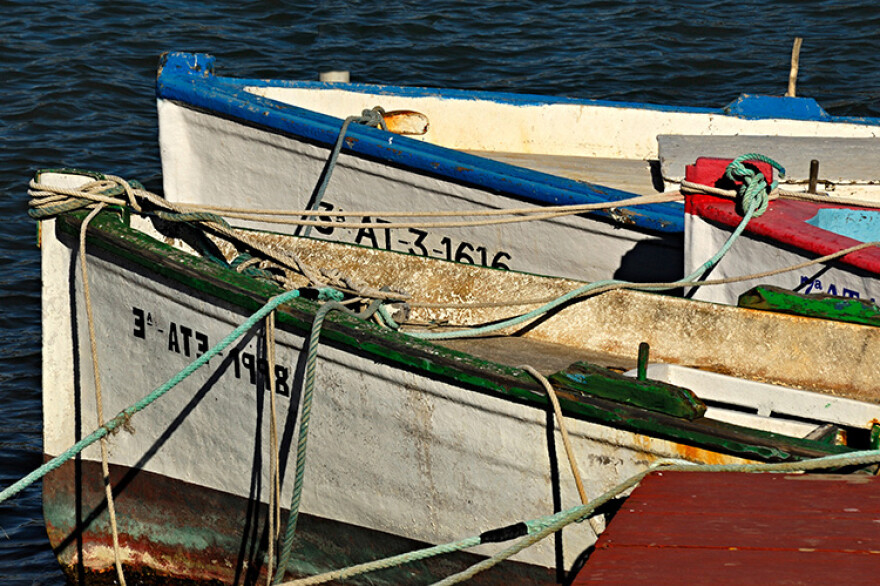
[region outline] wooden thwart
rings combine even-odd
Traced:
[[[750,153],[758,153],[774,159],[786,169],[786,181],[805,181],[809,179],[810,161],[819,160],[818,181],[844,182],[878,182],[880,178],[877,163],[880,159],[880,138],[807,137],[785,136],[743,136],[658,135],[660,165],[663,177],[668,181],[679,181],[684,178],[685,166],[693,164],[698,157],[726,158],[731,159]]]

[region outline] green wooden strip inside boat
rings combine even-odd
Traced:
[[[550,377],[551,381],[580,392],[605,398],[613,401],[632,405],[653,411],[691,420],[703,416],[706,410],[706,405],[688,389],[659,381],[634,379],[586,362],[578,362]]]
[[[526,404],[545,412],[551,409],[545,391],[532,377],[520,369],[481,359],[335,312],[327,315],[322,332],[322,342],[421,374],[442,378],[474,390]],[[556,392],[565,415],[627,431],[743,458],[765,461],[791,461],[853,451],[848,446],[828,445],[808,439],[791,437],[698,417],[692,420],[681,418],[561,387]],[[230,307],[245,316],[262,307],[268,298],[283,292],[280,287],[241,274],[205,259],[186,253],[127,226],[117,213],[102,212],[90,222],[87,238],[90,253],[111,260],[115,258],[132,263],[168,281],[187,287],[211,301]],[[279,308],[277,319],[279,326],[306,336],[309,332],[318,303],[300,298]],[[57,232],[76,238],[87,211],[75,211],[57,217]]]
[[[823,294],[815,294],[807,295],[776,287],[765,285],[759,285],[742,294],[738,300],[738,306],[746,308],[770,311],[865,325],[880,326],[880,307],[871,301]]]

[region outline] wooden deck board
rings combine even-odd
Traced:
[[[598,541],[596,549],[573,583],[629,584],[649,581],[656,584],[732,583],[791,584],[837,583],[858,584],[876,583],[880,569],[880,477],[863,475],[811,475],[686,472],[666,472],[649,475],[631,495]]]
[[[515,367],[527,364],[533,367],[543,374],[547,375],[555,373],[578,361],[586,361],[602,366],[622,370],[628,370],[636,367],[636,360],[571,347],[527,338],[508,336],[470,338],[439,340],[437,343],[449,348],[471,354],[480,358]]]
[[[472,154],[509,164],[526,168],[579,181],[583,181],[617,189],[640,195],[653,195],[658,193],[649,161],[592,157],[500,152],[484,151],[466,151]]]
[[[659,154],[663,177],[671,181],[680,181],[684,176],[686,166],[694,163],[698,157],[734,158],[749,153],[758,153],[772,158],[786,168],[786,181],[802,181],[808,179],[811,159],[819,161],[819,180],[836,182],[879,182],[878,165],[880,158],[880,138],[806,137],[776,136],[716,136],[658,135]]]

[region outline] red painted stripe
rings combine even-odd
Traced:
[[[868,208],[777,199],[769,203],[768,209],[762,216],[752,219],[746,229],[746,233],[801,250],[808,255],[823,256],[860,244],[859,241],[807,224],[806,221],[814,217],[820,209],[851,209],[860,210]],[[685,212],[733,228],[739,224],[741,217],[735,210],[734,201],[707,195],[694,195],[686,197]],[[880,249],[875,247],[858,251],[845,256],[840,261],[880,275]]]

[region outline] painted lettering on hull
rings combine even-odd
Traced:
[[[812,278],[801,274],[800,279],[800,286],[803,290],[803,294],[818,293],[824,293],[828,295],[859,299],[866,293],[831,282],[816,278]],[[871,297],[870,300],[875,303],[875,298]]]
[[[479,265],[498,269],[509,270],[508,262],[512,260],[511,254],[502,250],[491,250],[487,246],[454,239],[448,236],[417,228],[383,228],[381,224],[390,224],[389,220],[367,216],[361,219],[362,227],[356,229],[352,240],[356,245],[442,259],[459,263]],[[316,232],[328,237],[332,236],[337,229],[333,227],[315,227]],[[334,221],[344,222],[345,218],[341,216],[318,216],[320,220],[328,222]],[[320,209],[326,211],[343,211],[330,203],[321,202]]]
[[[132,307],[133,320],[131,334],[136,339],[154,343],[165,351],[188,358],[197,358],[207,352],[211,346],[207,334],[180,320],[170,320],[162,328],[151,311],[138,307]],[[245,381],[256,389],[268,390],[270,383],[268,359],[249,349],[234,348],[228,352],[232,359],[232,375],[235,379]],[[291,377],[292,369],[285,364],[277,363],[273,365],[276,393],[285,397],[290,397],[292,382]],[[262,338],[257,342],[262,343]]]

